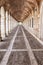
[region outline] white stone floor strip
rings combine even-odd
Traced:
[[[13,49],[10,51],[28,51],[28,49]],[[36,51],[43,52],[43,49],[32,49],[32,51]],[[1,52],[7,51],[6,52],[11,50],[4,49],[0,49],[0,53]]]
[[[16,36],[19,37],[24,37],[22,36]]]
[[[23,33],[24,38],[26,46],[28,50],[28,54],[30,59],[31,65],[38,65],[38,64],[33,53],[29,43],[24,32],[23,28],[21,28]]]
[[[29,51],[26,49],[14,49],[11,51],[17,51],[15,52],[20,51],[20,52],[23,51]]]
[[[32,51],[38,51],[41,52],[39,51],[43,52],[43,49],[32,49]]]
[[[28,49],[12,49],[11,51],[28,51]],[[4,49],[0,49],[0,53],[1,52],[7,51],[5,52],[9,51],[10,52],[10,50]]]
[[[1,52],[7,51],[7,49],[0,49],[0,53]]]
[[[15,39],[17,35],[19,27],[18,26],[16,33],[14,35],[13,39],[12,39],[8,48],[8,50],[5,54],[0,64],[1,65],[7,65],[8,60],[12,50],[13,45],[15,41]]]

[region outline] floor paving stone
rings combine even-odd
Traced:
[[[8,64],[6,65],[31,65],[30,62],[28,55],[28,53],[26,52],[12,52],[9,58]]]

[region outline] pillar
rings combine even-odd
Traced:
[[[4,22],[5,28],[5,37],[6,35],[6,11],[5,14],[5,24]]]
[[[11,31],[12,31],[14,24],[13,23],[13,19],[11,15],[11,23],[9,24],[11,24],[10,28],[11,26]]]
[[[34,14],[32,10],[31,22],[31,28],[33,28],[33,16]]]
[[[11,31],[11,17],[9,13],[9,34]]]
[[[5,14],[4,16],[5,13],[4,8],[5,7],[1,6],[1,33],[2,41],[5,37]]]
[[[42,0],[40,11],[40,38],[43,39],[43,2]]]
[[[8,36],[9,32],[9,18],[8,11],[6,11],[6,36]]]
[[[0,9],[0,42],[1,40],[1,7]]]
[[[38,14],[39,16],[39,10],[38,6],[37,6],[34,11],[34,33],[39,39],[39,19]]]

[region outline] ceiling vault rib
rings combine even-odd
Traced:
[[[25,20],[32,12],[32,11],[36,10],[34,9],[40,6],[40,4],[41,0],[0,0],[0,7],[3,5],[6,11],[7,9],[15,19],[19,22],[21,21],[21,22]]]

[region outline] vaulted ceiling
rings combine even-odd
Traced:
[[[0,6],[4,5],[6,11],[7,9],[11,14],[18,22],[21,21],[25,20],[30,14],[32,11],[33,10],[36,8],[37,8],[37,5],[39,8],[41,0],[0,0]]]

